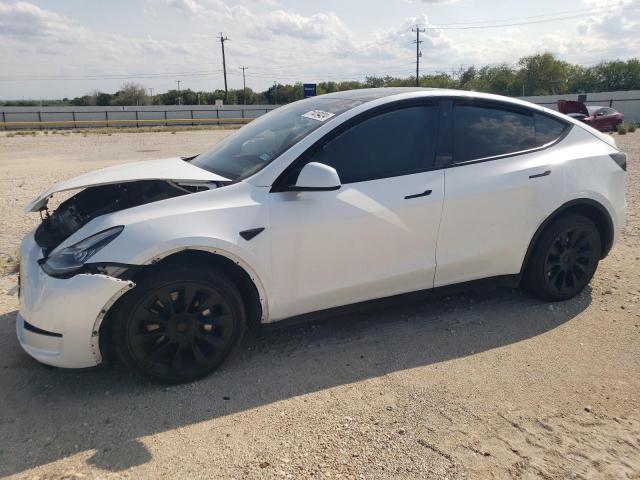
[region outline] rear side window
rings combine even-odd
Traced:
[[[379,114],[353,126],[329,141],[311,155],[308,161],[320,162],[335,168],[343,184],[351,183],[409,174],[424,171],[433,167],[438,133],[438,107],[433,105],[407,107]]]
[[[542,146],[557,140],[563,133],[567,125],[563,122],[550,117],[546,115],[534,114],[535,122],[535,130],[536,146]]]
[[[454,111],[454,163],[457,163],[509,154],[533,148],[536,144],[534,118],[533,114],[490,106],[457,104]]]

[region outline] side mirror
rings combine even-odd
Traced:
[[[295,186],[287,189],[291,191],[327,191],[338,190],[341,186],[341,182],[337,172],[334,168],[324,164],[316,162],[310,162],[303,167],[299,175]]]

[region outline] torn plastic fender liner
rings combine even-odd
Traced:
[[[101,364],[103,357],[100,348],[100,328],[105,317],[111,308],[119,298],[123,296],[126,292],[135,287],[135,283],[129,280],[123,280],[112,277],[106,277],[111,278],[123,284],[121,288],[116,292],[102,308],[95,320],[91,334],[91,346],[96,363],[97,364]]]

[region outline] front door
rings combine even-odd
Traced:
[[[436,145],[439,109],[436,103],[390,108],[340,128],[298,160],[285,181],[293,185],[301,166],[311,161],[327,164],[336,168],[343,186],[337,191],[271,193],[269,203],[269,229],[271,233],[273,283],[274,287],[270,311],[274,320],[313,311],[432,287],[435,273],[435,249],[444,193],[444,178],[442,170],[433,170]]]

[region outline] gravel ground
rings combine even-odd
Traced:
[[[573,300],[548,306],[519,291],[492,290],[388,307],[307,324],[274,327],[246,340],[217,373],[197,383],[169,388],[149,383],[118,369],[97,368],[80,372],[43,368],[21,351],[14,334],[17,297],[10,292],[16,281],[16,274],[0,275],[0,476],[38,478],[151,478],[175,476],[206,478],[640,478],[640,157],[640,132],[615,138],[629,156],[627,224],[623,236],[584,293]],[[228,134],[223,131],[60,136],[0,137],[0,226],[0,251],[5,259],[13,255],[22,235],[37,224],[37,215],[22,213],[23,205],[54,181],[103,166],[134,160],[195,153]]]

